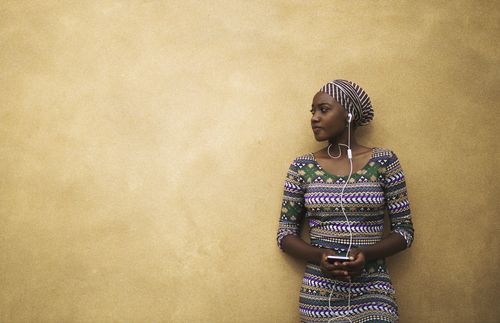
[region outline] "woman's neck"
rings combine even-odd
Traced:
[[[328,145],[332,145],[332,148],[337,148],[338,145],[343,150],[347,150],[347,145],[349,145],[352,151],[360,146],[357,141],[355,137],[351,133],[350,143],[348,143],[348,138],[346,133],[343,133],[340,137],[336,138],[331,138],[333,139],[328,140]]]

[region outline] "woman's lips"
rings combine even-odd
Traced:
[[[313,127],[312,129],[314,133],[316,133],[322,130],[322,128],[320,127]]]

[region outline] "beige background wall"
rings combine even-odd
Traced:
[[[0,8],[0,322],[295,322],[303,264],[280,252],[275,243],[284,176],[293,157],[320,148],[309,128],[309,107],[313,96],[322,84],[334,78],[348,78],[360,84],[370,95],[376,111],[374,122],[359,134],[365,145],[387,147],[396,151],[406,172],[417,237],[412,248],[390,259],[403,322],[499,322],[499,262],[498,141],[495,129],[499,121],[500,5],[490,1],[51,1],[2,1]]]

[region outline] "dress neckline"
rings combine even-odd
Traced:
[[[340,176],[338,175],[333,174],[325,170],[316,159],[314,155],[314,153],[310,153],[311,156],[313,160],[321,171],[322,171],[326,174],[331,177],[338,178],[345,178],[349,177],[349,174]],[[374,157],[374,155],[376,147],[371,148],[371,154],[369,159],[368,161],[363,167],[356,171],[352,173],[351,177],[357,174],[361,175],[362,173],[361,172],[367,168],[368,168]]]

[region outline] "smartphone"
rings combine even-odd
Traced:
[[[327,256],[327,261],[332,264],[336,261],[341,261],[339,262],[346,261],[350,261],[350,260],[349,256],[343,256],[336,255],[332,256]]]

